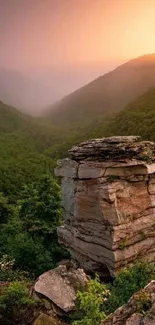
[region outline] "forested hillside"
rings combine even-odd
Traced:
[[[155,88],[152,88],[147,92],[139,97],[135,100],[129,104],[119,113],[114,117],[111,120],[107,125],[105,130],[105,134],[112,135],[140,135],[143,139],[155,141]]]
[[[0,266],[4,256],[13,261],[14,267],[13,273],[9,274],[6,272],[0,272],[0,280],[6,280],[21,277],[24,271],[28,272],[26,277],[32,277],[54,266],[57,261],[64,255],[63,251],[57,243],[56,228],[61,219],[61,210],[60,189],[54,178],[54,169],[55,163],[51,149],[56,140],[54,130],[42,121],[28,117],[19,112],[14,108],[6,105],[0,102],[0,146],[1,150],[0,155],[0,244],[1,248],[0,255]],[[60,141],[58,133],[56,141]]]
[[[118,67],[114,70],[96,79],[87,85],[76,91],[63,99],[50,109],[49,110],[48,114],[52,121],[59,123],[81,123],[81,126],[87,126],[88,122],[90,125],[94,119],[94,121],[101,118],[104,119],[112,113],[120,111],[121,109],[135,98],[148,90],[155,85],[155,55],[146,55],[130,61]]]
[[[1,102],[0,105],[0,145],[1,149],[0,160],[0,190],[7,194],[12,199],[18,193],[25,182],[27,182],[38,179],[41,173],[49,171],[52,161],[50,161],[42,155],[43,151],[47,147],[48,143],[48,131],[40,127],[38,122],[22,114],[12,107],[5,105]]]
[[[32,118],[21,113],[17,110],[0,102],[0,146],[1,150],[0,159],[0,244],[1,248],[0,257],[0,264],[4,255],[10,260],[14,260],[14,264],[15,278],[17,273],[17,278],[21,276],[21,272],[28,272],[28,276],[35,276],[53,267],[66,254],[57,242],[56,228],[61,221],[62,212],[61,205],[60,189],[54,177],[54,168],[57,159],[62,157],[67,156],[67,151],[71,146],[88,138],[96,135],[96,128],[99,124],[88,124],[86,129],[78,124],[75,129],[70,122],[67,126],[62,123],[55,125],[47,120]],[[0,280],[6,279],[10,276],[14,280],[13,274],[10,275],[6,272],[0,272]]]
[[[21,113],[13,107],[5,105],[4,103],[0,102],[0,146],[1,150],[0,159],[0,190],[7,195],[11,201],[17,198],[24,184],[27,184],[40,179],[41,175],[46,173],[53,174],[53,170],[57,159],[67,155],[67,151],[72,145],[81,141],[91,136],[93,127],[90,123],[86,129],[81,126],[74,128],[71,123],[67,126],[62,124],[55,125],[48,122],[47,120],[32,118]]]

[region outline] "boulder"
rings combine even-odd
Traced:
[[[46,297],[65,312],[68,312],[74,309],[75,305],[76,297],[76,291],[82,287],[86,286],[87,282],[87,278],[85,272],[81,269],[72,269],[74,268],[67,269],[66,265],[59,265],[58,267],[45,273],[41,275],[35,284],[34,288],[35,292],[40,294]]]
[[[36,320],[35,319],[34,325],[66,325],[60,321],[60,320],[52,316],[49,316],[43,313],[42,312]]]

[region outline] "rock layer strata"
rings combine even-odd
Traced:
[[[61,177],[62,195],[62,203],[64,210],[64,225],[58,228],[58,234],[59,242],[69,249],[73,259],[78,262],[78,265],[86,270],[93,272],[97,271],[106,276],[114,276],[115,272],[127,264],[139,258],[143,258],[153,262],[155,255],[155,144],[147,141],[141,141],[140,137],[129,136],[131,137],[114,137],[90,140],[82,143],[78,146],[72,148],[69,152],[70,158],[59,161],[55,172],[56,176]]]

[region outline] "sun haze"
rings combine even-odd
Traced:
[[[155,53],[155,21],[154,17],[155,9],[155,0],[0,0],[0,99],[6,103],[10,103],[19,109],[21,107],[37,113],[56,102],[65,96],[125,62],[133,58],[146,54]]]
[[[22,68],[33,66],[47,66],[58,65],[56,66],[77,65],[92,62],[105,62],[109,65],[116,61],[120,62],[142,54],[155,52],[155,21],[154,17],[155,9],[155,0],[44,0],[0,0],[0,30],[1,44],[0,65]]]

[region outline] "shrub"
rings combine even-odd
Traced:
[[[151,298],[150,294],[142,289],[142,290],[137,293],[135,299],[137,306],[138,312],[142,314],[145,314],[147,311],[151,306],[152,305]]]
[[[97,275],[95,279],[93,279],[89,280],[87,288],[85,291],[78,291],[77,296],[77,300],[76,311],[74,317],[73,325],[99,325],[101,320],[105,319],[106,317],[105,313],[102,310],[103,301],[106,299],[109,293],[105,285],[101,284]]]
[[[134,265],[126,267],[119,272],[116,277],[112,284],[108,286],[110,293],[109,299],[105,303],[105,308],[104,306],[107,315],[114,311],[119,307],[128,302],[129,298],[136,292],[138,291],[147,285],[149,281],[153,278],[154,274],[154,267],[153,265],[143,261],[139,261],[134,264]]]
[[[73,325],[96,325],[100,324],[100,321],[106,318],[106,316],[115,311],[119,307],[128,302],[128,301],[133,294],[146,286],[154,277],[154,265],[148,263],[144,261],[139,261],[134,264],[123,269],[117,274],[115,279],[112,284],[104,285],[100,282],[98,276],[94,279],[89,280],[87,290],[83,291],[78,291],[77,296],[76,312],[73,316],[74,318]],[[139,312],[145,312],[150,305],[150,299],[142,289],[138,295],[137,293],[137,304]]]
[[[35,300],[30,298],[29,296],[29,292],[26,286],[26,284],[19,282],[12,282],[9,287],[4,290],[3,294],[0,298],[0,323],[5,324],[30,324],[33,318],[33,311],[36,305],[36,304]]]

